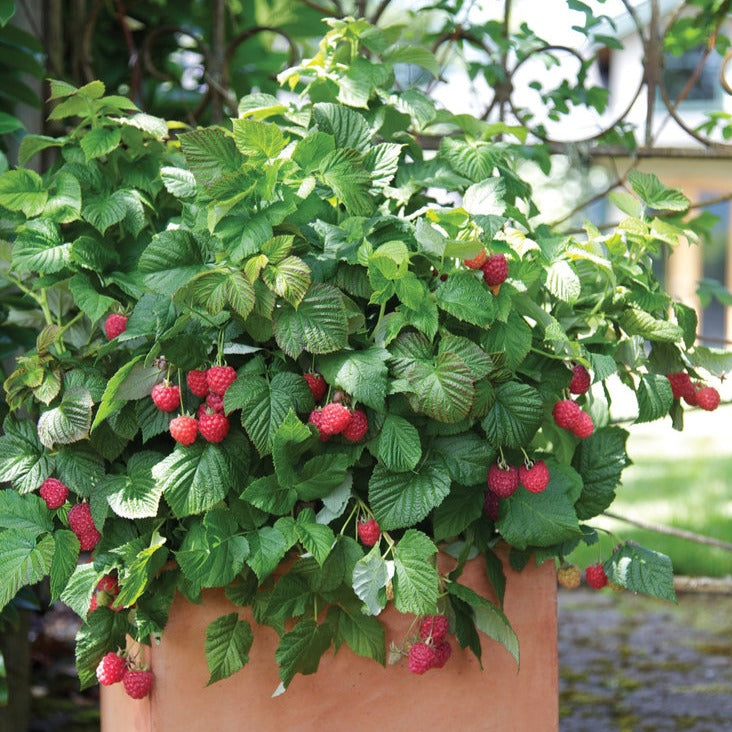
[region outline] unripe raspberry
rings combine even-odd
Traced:
[[[573,376],[569,385],[569,390],[571,393],[579,395],[584,394],[589,390],[591,382],[591,378],[589,373],[583,365],[578,364],[573,367]]]
[[[487,257],[487,254],[485,250],[481,250],[473,258],[464,260],[464,264],[468,267],[472,269],[480,269],[486,261]]]
[[[519,474],[518,469],[514,466],[508,466],[503,470],[499,465],[495,464],[489,468],[487,480],[488,485],[491,491],[501,498],[506,498],[511,496],[519,486]]]
[[[557,579],[560,585],[568,589],[576,589],[580,586],[581,580],[581,572],[578,566],[574,564],[568,564],[562,566],[557,569]]]

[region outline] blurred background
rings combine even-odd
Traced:
[[[53,159],[52,136],[65,132],[46,107],[48,77],[80,85],[101,78],[110,94],[129,95],[145,113],[191,124],[227,123],[242,95],[254,91],[282,94],[275,76],[298,58],[313,56],[329,19],[357,15],[432,49],[439,73],[429,74],[422,59],[406,57],[396,72],[398,85],[426,90],[438,104],[490,120],[528,128],[522,177],[532,185],[540,212],[531,225],[550,224],[572,234],[590,223],[605,232],[622,223],[628,203],[625,185],[631,170],[655,173],[666,185],[681,189],[693,204],[685,215],[664,216],[658,226],[657,271],[673,294],[697,311],[705,378],[721,392],[723,404],[714,414],[686,407],[684,433],[673,430],[670,420],[635,426],[636,398],[619,383],[611,386],[611,419],[628,426],[630,465],[609,516],[596,524],[606,530],[606,539],[570,558],[582,567],[606,557],[619,539],[634,539],[670,555],[678,578],[679,606],[603,591],[560,591],[561,726],[563,730],[729,730],[732,709],[732,392],[721,376],[732,367],[732,356],[724,352],[732,343],[732,144],[731,3],[727,0],[432,0],[177,0],[0,0],[0,171],[20,162],[44,171]],[[99,727],[95,690],[79,695],[71,648],[78,621],[60,605],[42,614],[44,587],[22,594],[0,617],[0,730],[95,730]],[[15,352],[34,342],[36,334],[17,319],[18,296],[2,275],[9,244],[0,240],[0,358],[7,368]],[[439,130],[423,137],[426,149],[439,143]]]

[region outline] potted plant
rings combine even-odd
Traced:
[[[396,666],[406,678],[425,675],[426,688],[440,688],[451,665],[466,670],[466,649],[481,659],[480,632],[501,643],[519,660],[512,616],[541,617],[552,644],[554,567],[581,542],[595,543],[598,531],[585,523],[608,507],[627,461],[625,430],[609,424],[607,379],[615,375],[638,396],[639,421],[682,417],[681,397],[708,410],[720,402],[714,387],[695,384],[699,367],[715,368],[715,353],[695,346],[694,310],[672,301],[653,275],[651,254],[691,233],[663,219],[662,212],[686,210],[688,200],[650,175],[636,174],[622,203],[629,215],[618,231],[605,235],[588,224],[582,237],[562,236],[536,223],[538,212],[515,166],[526,156],[524,129],[449,114],[418,90],[394,87],[395,65],[406,62],[432,67],[431,55],[359,20],[333,21],[316,57],[283,74],[282,82],[302,94],[296,104],[258,93],[244,97],[230,126],[185,131],[139,112],[95,82],[80,89],[53,82],[54,118],[76,120],[64,138],[25,138],[24,157],[50,144],[58,148],[57,163],[41,177],[23,167],[0,175],[0,205],[12,227],[11,278],[44,326],[5,384],[10,411],[0,443],[0,472],[13,486],[0,493],[0,606],[8,603],[20,587],[50,574],[51,590],[85,619],[78,636],[77,662],[81,684],[122,682],[130,697],[145,697],[176,670],[191,675],[191,668],[165,655],[169,611],[211,600],[205,636],[192,639],[206,658],[209,683],[230,677],[265,645],[283,692],[298,673],[312,674],[332,646]],[[650,549],[624,543],[587,572],[587,581],[673,598],[671,561]],[[527,597],[502,611],[506,579],[528,578]],[[561,566],[563,582],[578,582],[578,568]],[[395,613],[403,618],[386,633],[380,618]],[[443,135],[434,152],[423,144],[433,134]],[[467,583],[478,562],[481,578]],[[178,623],[176,640],[191,631]]]

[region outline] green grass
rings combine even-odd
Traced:
[[[689,431],[694,436],[670,432],[666,425],[632,427],[627,450],[634,462],[626,470],[611,511],[622,516],[688,530],[732,543],[732,446],[727,425],[732,425],[732,414],[728,409],[723,417],[700,425],[707,433],[699,434],[699,418]],[[603,517],[588,522],[592,525],[608,529],[615,536],[604,536],[599,545],[578,549],[571,559],[581,566],[607,558],[618,539],[634,541],[671,556],[675,574],[697,576],[719,576],[732,575],[732,552],[641,529]]]

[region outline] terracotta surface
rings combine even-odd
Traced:
[[[521,669],[517,672],[515,661],[501,645],[483,637],[483,672],[472,653],[460,652],[453,637],[453,655],[443,669],[416,676],[409,672],[405,661],[385,669],[374,662],[354,656],[345,645],[336,656],[327,651],[315,675],[295,677],[284,695],[271,698],[279,683],[274,654],[279,638],[270,628],[256,628],[249,664],[230,678],[206,688],[208,676],[204,653],[205,626],[233,609],[220,590],[207,592],[202,606],[188,604],[182,597],[176,597],[162,642],[152,650],[151,665],[157,679],[150,699],[137,701],[125,697],[121,684],[101,689],[102,732],[229,732],[238,731],[337,732],[435,730],[510,732],[551,732],[558,729],[558,677],[555,572],[551,561],[536,569],[533,563],[518,575],[507,568],[505,611],[520,639]],[[409,618],[387,610],[387,641],[401,641],[410,624]],[[480,564],[468,568],[460,580],[483,594],[488,589]]]

